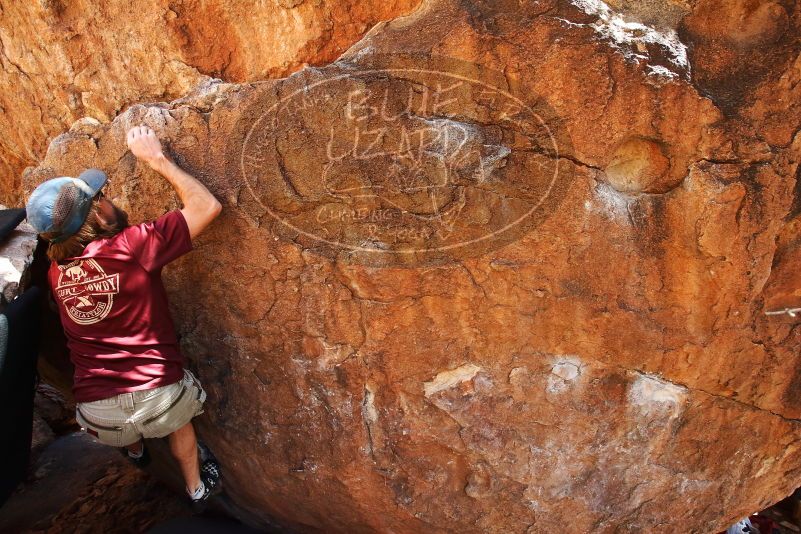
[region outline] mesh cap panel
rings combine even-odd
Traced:
[[[74,184],[67,184],[61,188],[53,206],[52,217],[53,225],[58,228],[63,228],[69,216],[75,207],[79,199],[80,191]]]

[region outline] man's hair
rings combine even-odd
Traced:
[[[67,258],[81,255],[88,244],[93,241],[98,239],[112,237],[128,226],[127,215],[114,205],[116,216],[114,223],[108,224],[101,220],[97,214],[99,209],[100,197],[95,197],[93,201],[86,219],[77,232],[62,242],[49,244],[47,255],[50,260],[59,262]],[[42,233],[41,237],[48,240],[58,234],[50,233]]]

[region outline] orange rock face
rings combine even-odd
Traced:
[[[21,202],[19,177],[25,167],[40,162],[51,139],[69,127],[72,122],[86,116],[107,122],[130,104],[147,100],[171,100],[185,94],[192,86],[211,77],[237,82],[284,76],[305,65],[331,62],[377,22],[414,10],[420,0],[360,1],[356,3],[322,0],[251,0],[246,2],[153,0],[111,3],[93,0],[77,4],[63,0],[44,0],[40,2],[10,2],[0,12],[0,203],[11,205]]]
[[[125,152],[126,128],[143,121],[161,133],[176,160],[210,187],[226,205],[222,216],[196,243],[196,251],[165,270],[184,349],[210,395],[199,431],[221,459],[229,497],[252,522],[275,520],[301,532],[714,532],[792,492],[801,474],[801,330],[798,317],[773,312],[800,305],[798,269],[801,127],[801,4],[790,2],[657,1],[612,7],[595,0],[537,2],[428,0],[410,15],[379,25],[331,66],[303,70],[285,79],[249,84],[208,83],[170,104],[135,105],[109,123],[80,122],[52,142],[44,162],[24,175],[27,192],[45,178],[99,166],[112,176],[112,192],[134,221],[154,217],[178,204],[168,184]]]

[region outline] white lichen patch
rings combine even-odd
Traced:
[[[769,472],[771,468],[776,462],[776,458],[772,457],[768,457],[770,458],[765,458],[761,460],[760,468],[754,477],[757,478],[762,476]]]
[[[320,357],[317,362],[318,369],[323,370],[330,370],[339,365],[355,354],[355,349],[349,345],[345,344],[334,344],[326,342],[323,338],[319,340],[321,351]]]
[[[649,74],[659,77],[665,78],[666,80],[670,80],[678,78],[678,75],[674,72],[661,65],[648,65],[647,68]]]
[[[481,369],[480,367],[473,364],[465,364],[454,369],[440,372],[430,381],[423,383],[425,396],[428,397],[438,392],[452,388],[460,383],[472,380]]]
[[[362,405],[362,414],[364,421],[368,424],[375,423],[378,419],[378,412],[375,406],[375,393],[370,384],[365,384],[364,389],[364,399]]]
[[[575,356],[559,356],[553,363],[550,374],[548,376],[548,382],[547,391],[550,393],[559,393],[564,391],[571,387],[580,377],[582,373],[581,368],[582,364],[580,359]]]
[[[596,187],[592,190],[593,197],[585,202],[585,210],[597,213],[609,219],[615,219],[621,222],[629,222],[629,202],[632,200],[627,195],[616,190],[612,186],[605,182],[597,182]]]
[[[563,361],[554,365],[551,372],[555,375],[561,377],[562,379],[572,381],[580,374],[580,364],[569,361]]]
[[[644,414],[667,413],[673,418],[679,414],[688,394],[687,388],[664,380],[655,376],[643,374],[639,374],[631,385],[628,394],[628,400],[630,404]]]
[[[648,61],[649,57],[646,52],[648,43],[660,46],[665,52],[665,56],[672,66],[680,71],[690,74],[690,65],[688,60],[687,47],[680,40],[675,30],[671,29],[658,30],[642,23],[626,19],[622,14],[615,11],[602,0],[571,0],[573,4],[588,14],[599,17],[597,21],[589,25],[601,36],[606,39],[628,59],[639,62],[641,60]],[[662,71],[652,71],[651,74],[664,75]]]

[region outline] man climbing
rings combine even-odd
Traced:
[[[60,177],[43,182],[33,192],[26,207],[28,221],[49,244],[47,254],[51,261],[47,277],[59,312],[75,369],[73,391],[76,402],[76,417],[81,426],[102,443],[118,447],[140,466],[145,466],[149,458],[142,439],[168,436],[171,451],[180,466],[190,498],[197,509],[203,507],[207,499],[220,489],[219,467],[204,447],[199,447],[191,419],[202,412],[206,394],[195,375],[184,367],[161,278],[162,267],[193,249],[191,240],[200,233],[220,214],[221,205],[206,187],[166,157],[154,130],[138,125],[127,132],[127,144],[132,153],[170,181],[184,207],[169,212],[153,221],[128,226],[127,214],[105,197],[102,190],[109,180],[101,170],[87,169],[76,178]]]

